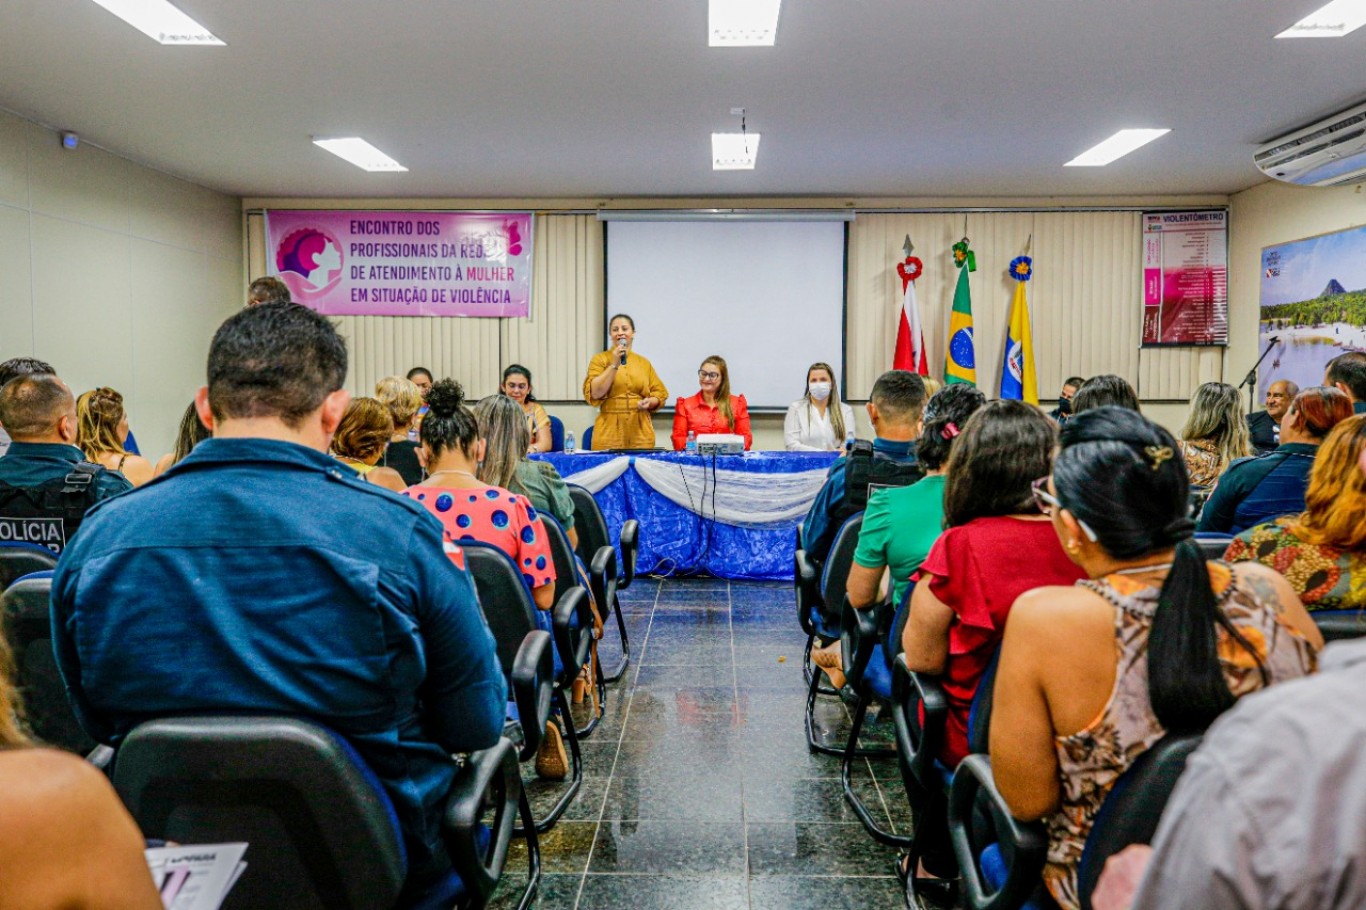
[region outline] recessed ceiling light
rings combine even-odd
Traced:
[[[754,169],[757,155],[757,149],[760,139],[760,133],[712,133],[713,163],[713,170],[731,170]]]
[[[1160,137],[1170,132],[1170,129],[1122,129],[1110,137],[1066,163],[1065,166],[1104,166]]]
[[[363,139],[355,137],[328,139],[314,139],[314,144],[367,171],[376,172],[406,172],[408,169]]]
[[[709,46],[774,46],[781,0],[709,0]]]
[[[93,0],[99,5],[150,37],[164,45],[224,46],[225,43],[166,0]]]
[[[1341,37],[1359,28],[1366,23],[1366,0],[1334,0],[1275,36],[1277,38],[1322,37]]]

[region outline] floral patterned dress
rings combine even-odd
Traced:
[[[1180,449],[1187,471],[1190,485],[1207,490],[1211,490],[1227,465],[1221,458],[1215,444],[1206,438],[1195,440],[1183,440],[1180,444]]]
[[[1309,611],[1326,610],[1366,609],[1366,554],[1327,545],[1304,542],[1296,533],[1297,517],[1285,517],[1248,529],[1233,540],[1224,556],[1229,562],[1256,561],[1273,569],[1288,579]]]
[[[1079,582],[1109,601],[1115,607],[1115,633],[1119,660],[1114,687],[1106,707],[1090,726],[1074,734],[1055,738],[1061,782],[1061,807],[1047,822],[1049,845],[1044,881],[1052,895],[1064,910],[1078,910],[1077,869],[1094,820],[1115,782],[1138,757],[1166,733],[1154,714],[1148,698],[1148,639],[1160,589],[1123,575],[1112,575],[1102,579]],[[1279,602],[1263,600],[1248,584],[1237,581],[1226,564],[1210,562],[1210,577],[1224,613],[1260,655],[1270,683],[1303,676],[1314,670],[1317,656],[1311,645],[1281,619]],[[1226,679],[1234,695],[1241,696],[1263,687],[1262,677],[1249,653],[1221,632],[1218,648]]]

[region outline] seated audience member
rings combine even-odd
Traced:
[[[215,433],[158,482],[111,501],[92,514],[53,578],[54,652],[78,719],[93,739],[114,745],[146,719],[202,713],[298,716],[325,725],[346,738],[377,777],[392,801],[409,859],[404,905],[416,904],[451,869],[440,829],[444,801],[458,770],[449,755],[490,748],[502,734],[508,696],[494,645],[469,577],[452,562],[459,552],[443,540],[441,525],[419,505],[365,483],[325,453],[347,406],[345,342],[330,321],[302,305],[265,304],[242,310],[219,327],[208,350],[208,386],[196,395],[201,419]]]
[[[0,857],[0,905],[11,910],[95,910],[159,910],[163,906],[144,855],[145,840],[105,776],[92,765],[70,753],[35,747],[18,726],[23,712],[12,680],[13,664],[5,639],[0,635]]]
[[[1366,782],[1366,713],[1360,709],[1360,693],[1366,685],[1366,641],[1336,642],[1323,652],[1321,671],[1305,679],[1292,681],[1234,706],[1211,726],[1198,749],[1191,755],[1162,816],[1152,847],[1131,847],[1110,860],[1092,899],[1097,910],[1354,910],[1366,905],[1366,880],[1359,871],[1366,853],[1366,826],[1361,825]],[[1147,865],[1135,896],[1132,884],[1112,889],[1112,869],[1136,860],[1133,877]]]
[[[266,303],[288,303],[292,302],[291,294],[287,285],[277,277],[265,276],[256,279],[250,284],[246,306],[254,306]]]
[[[1362,462],[1366,455],[1366,416],[1357,415],[1339,423],[1327,437],[1313,463],[1305,496],[1306,511],[1297,516],[1285,517],[1252,528],[1238,535],[1229,547],[1225,557],[1229,562],[1257,561],[1282,574],[1309,610],[1366,609],[1366,472]]]
[[[1075,416],[1087,410],[1104,406],[1116,406],[1139,412],[1141,408],[1137,394],[1127,380],[1113,374],[1101,374],[1085,381],[1071,399],[1071,415]]]
[[[68,387],[53,374],[32,374],[11,379],[0,391],[0,417],[13,439],[6,455],[0,459],[0,525],[5,526],[2,539],[44,546],[61,553],[83,521],[86,510],[96,504],[133,488],[123,475],[84,461],[82,451],[75,446],[77,423],[75,402]]]
[[[389,409],[393,422],[393,432],[378,464],[396,470],[407,486],[421,481],[423,474],[417,455],[417,433],[418,413],[425,403],[420,389],[411,381],[399,376],[391,376],[381,380],[376,384],[375,397]]]
[[[784,423],[785,448],[789,451],[839,451],[844,448],[847,433],[855,430],[854,414],[850,406],[840,399],[838,385],[828,364],[816,363],[809,366],[805,394],[789,406]]]
[[[687,398],[679,397],[676,402],[672,434],[672,442],[676,451],[683,451],[689,431],[699,436],[705,434],[735,434],[743,437],[746,451],[752,447],[752,436],[746,398],[742,395],[731,395],[728,369],[724,360],[716,354],[704,360],[698,370],[699,392]]]
[[[1193,524],[1187,516],[1189,484],[1176,440],[1166,430],[1128,410],[1105,408],[1079,414],[1065,424],[1051,477],[1042,478],[1035,491],[1062,546],[1089,579],[1071,587],[1043,587],[1020,596],[1010,613],[999,664],[990,729],[990,752],[994,779],[1015,818],[1046,821],[1050,845],[1043,879],[1053,898],[1066,910],[1078,910],[1077,867],[1097,813],[1115,782],[1136,759],[1167,732],[1200,732],[1243,694],[1312,672],[1323,639],[1286,580],[1265,567],[1207,562],[1190,536]]]
[[[926,400],[921,377],[907,371],[893,370],[882,374],[874,384],[867,410],[875,435],[872,445],[874,459],[901,465],[918,465],[913,448],[920,434],[922,413]],[[850,454],[836,460],[830,468],[825,481],[803,523],[801,535],[803,549],[819,562],[823,562],[842,522],[856,511],[848,501],[846,470]]]
[[[1207,382],[1198,387],[1191,400],[1190,413],[1181,433],[1180,451],[1192,487],[1210,491],[1233,460],[1253,455],[1247,425],[1241,410],[1241,399],[1236,387],[1220,382]]]
[[[1197,531],[1234,534],[1275,517],[1303,511],[1310,470],[1323,439],[1338,423],[1352,415],[1350,400],[1334,388],[1314,387],[1300,392],[1283,416],[1280,445],[1272,452],[1256,457],[1236,460],[1227,469],[1201,512]]]
[[[159,476],[172,466],[185,458],[200,442],[212,436],[199,418],[196,403],[192,400],[183,415],[178,430],[176,442],[173,451],[165,455],[158,461],[153,476]]]
[[[155,467],[146,458],[128,451],[124,444],[128,436],[128,424],[121,394],[110,388],[103,387],[83,393],[77,400],[77,445],[89,460],[125,476],[135,488],[152,479]]]
[[[395,491],[403,491],[407,486],[399,473],[392,468],[379,466],[379,462],[388,447],[393,428],[391,411],[375,398],[357,398],[350,402],[332,440],[332,451],[337,460],[359,473],[365,481]]]
[[[1335,387],[1349,396],[1352,401],[1355,414],[1366,413],[1366,352],[1350,351],[1337,356],[1328,362],[1325,373],[1324,385]]]
[[[910,670],[941,676],[949,704],[942,764],[952,770],[967,753],[967,719],[977,684],[999,645],[1012,604],[1024,592],[1046,585],[1069,584],[1085,576],[1063,551],[1048,520],[1037,508],[1030,483],[1048,474],[1056,441],[1056,426],[1039,408],[1019,401],[1001,400],[984,405],[967,422],[948,459],[944,491],[944,530],[920,567],[902,640],[907,665]]]
[[[1073,376],[1065,380],[1059,393],[1058,406],[1049,412],[1049,416],[1061,425],[1070,417],[1073,411],[1073,400],[1076,394],[1085,383],[1085,378]]]
[[[22,375],[43,374],[50,374],[55,375],[55,369],[48,363],[32,358],[20,357],[11,359],[0,363],[0,389],[12,379]],[[0,423],[0,458],[7,452],[10,442],[10,437]]]
[[[547,611],[553,608],[556,574],[544,525],[526,498],[480,480],[476,471],[488,448],[474,414],[465,406],[463,388],[454,380],[444,379],[434,384],[427,396],[430,412],[422,424],[420,454],[428,475],[422,484],[407,488],[403,493],[441,521],[447,541],[477,540],[496,546],[510,557],[522,573],[538,609]],[[559,728],[551,720],[536,760],[536,772],[543,777],[562,780],[567,774],[568,764]],[[518,427],[526,426],[519,418]]]
[[[529,436],[521,408],[507,395],[492,395],[480,400],[473,409],[478,425],[479,437],[485,441],[485,453],[478,470],[479,479],[494,486],[505,488],[529,499],[536,511],[553,516],[565,531],[572,545],[578,546],[573,503],[566,485],[554,466],[544,461],[532,461],[527,456]]]
[[[420,428],[421,422],[429,410],[425,400],[433,384],[433,377],[430,371],[423,367],[414,367],[407,372],[406,378],[417,386],[422,396],[424,402],[419,410],[416,420],[416,425]]]
[[[1247,419],[1250,440],[1257,454],[1273,451],[1281,442],[1279,436],[1282,420],[1292,401],[1300,390],[1297,384],[1288,380],[1279,380],[1272,383],[1268,388],[1265,400],[1265,409],[1249,415]]]
[[[544,409],[536,400],[533,393],[531,375],[528,369],[518,364],[512,364],[504,370],[500,391],[514,402],[522,409],[527,424],[530,440],[528,452],[549,452],[552,448],[552,434],[549,416]]]
[[[923,429],[915,451],[927,476],[911,486],[879,489],[870,493],[846,587],[850,605],[861,610],[879,601],[884,574],[890,576],[892,603],[900,606],[914,572],[919,568],[943,529],[945,470],[950,451],[970,417],[987,402],[984,393],[968,384],[952,384],[929,400],[924,412]],[[836,689],[844,685],[840,642],[812,650],[812,662],[825,669]]]

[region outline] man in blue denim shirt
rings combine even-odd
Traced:
[[[143,719],[204,712],[277,714],[310,718],[346,736],[382,782],[397,811],[409,855],[409,893],[418,893],[450,868],[439,832],[441,806],[456,773],[450,754],[492,747],[502,732],[506,706],[505,683],[471,581],[444,550],[440,523],[419,506],[365,481],[324,453],[347,405],[345,343],[327,320],[297,305],[267,304],[241,311],[221,325],[209,349],[208,384],[196,397],[200,417],[215,433],[175,467],[140,489],[94,508],[58,566],[53,585],[52,611],[56,656],[80,722],[96,740],[115,744]]]

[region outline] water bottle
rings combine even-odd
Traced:
[[[845,442],[845,451],[850,452],[855,444],[856,438],[854,430],[852,428],[847,431]]]
[[[571,431],[566,431],[564,439],[563,451],[567,454],[574,454],[576,450],[576,443],[574,433]]]
[[[685,451],[689,454],[697,454],[697,447],[696,432],[689,430],[686,440]]]

